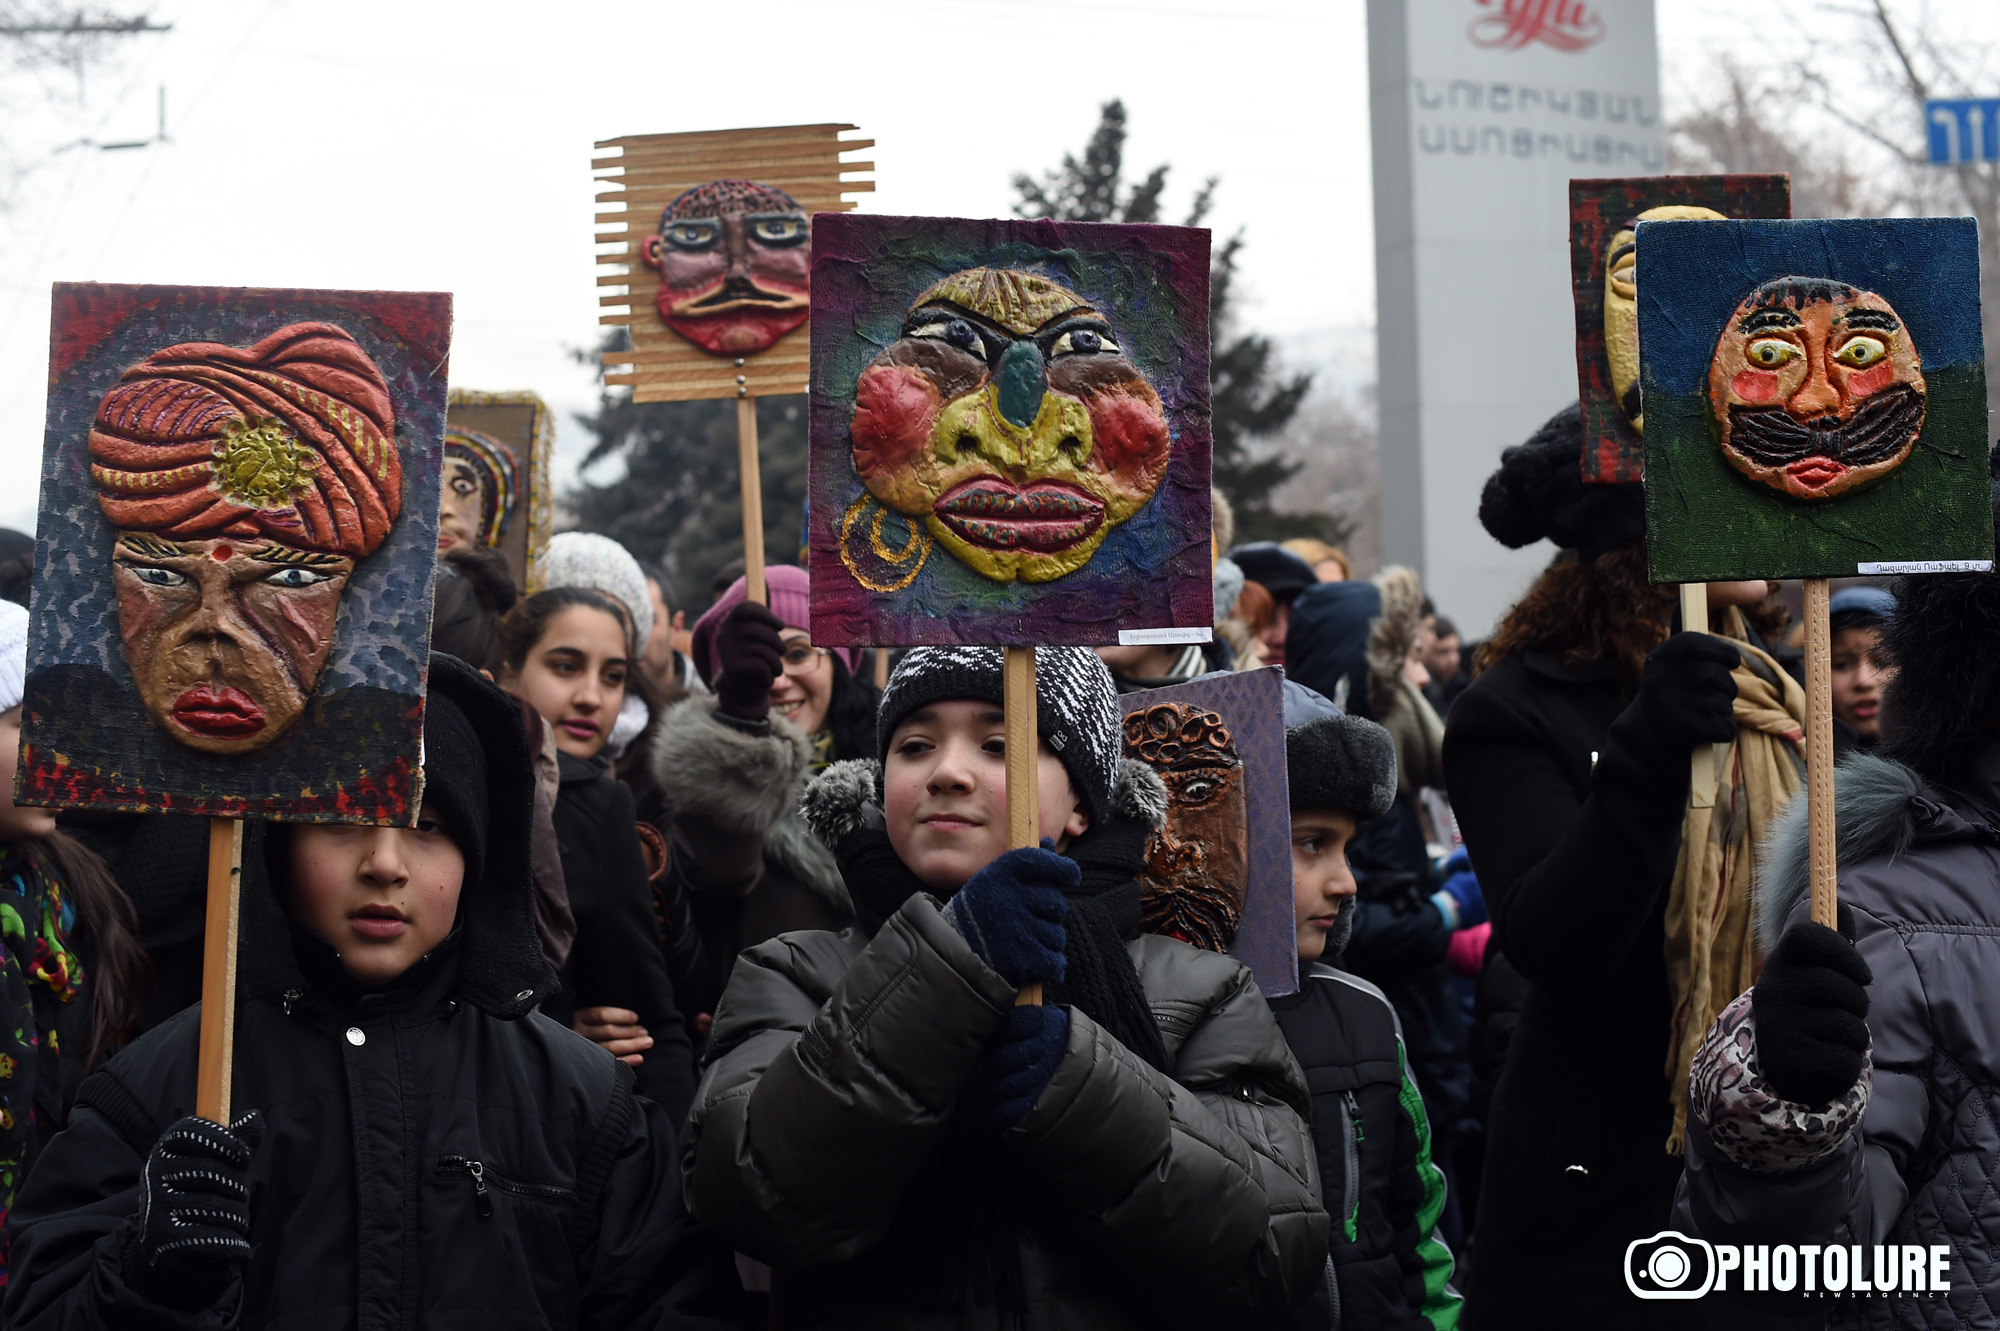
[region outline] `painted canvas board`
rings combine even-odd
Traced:
[[[1914,219],[1641,223],[1639,253],[1641,373],[1646,412],[1645,488],[1652,577],[1657,582],[1868,575],[1946,567],[1987,567],[1994,556],[1976,226],[1971,218]]]
[[[1644,459],[1636,293],[1636,226],[1640,220],[1791,217],[1789,176],[1726,174],[1570,180],[1570,244],[1580,402],[1586,442],[1582,472],[1586,481],[1613,483],[1642,480]]]
[[[506,558],[516,585],[529,593],[532,566],[553,533],[553,500],[550,467],[554,441],[554,422],[548,407],[536,394],[525,392],[488,393],[453,389],[449,397],[440,514],[439,552],[459,544],[479,544],[498,549]]]
[[[630,329],[630,348],[604,353],[605,383],[630,385],[639,403],[804,393],[807,375],[808,264],[814,215],[852,209],[855,195],[873,191],[873,162],[843,160],[843,154],[872,148],[872,139],[845,138],[854,125],[814,125],[629,136],[598,142],[592,165],[600,185],[597,240],[601,323]]]
[[[420,752],[452,313],[449,294],[58,284],[54,289],[48,401],[17,801],[47,806],[306,821],[412,825],[421,797]]]
[[[1283,712],[1282,671],[1274,668],[1209,676],[1188,683],[1121,696],[1126,756],[1148,764],[1162,776],[1170,795],[1166,826],[1152,838],[1142,879],[1142,929],[1236,957],[1250,967],[1267,998],[1296,992],[1298,985],[1296,932],[1293,902],[1290,809]]]
[[[1203,229],[1142,225],[830,215],[818,219],[813,260],[809,477],[813,639],[825,645],[1110,645],[1149,632],[1153,641],[1203,641],[1212,630],[1209,356],[1209,233]]]

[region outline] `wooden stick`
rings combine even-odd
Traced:
[[[879,646],[874,649],[874,685],[878,692],[886,690],[890,672],[890,653],[887,647]]]
[[[1827,578],[1804,579],[1809,846],[1813,921],[1831,928],[1837,926],[1837,869],[1836,865],[1831,672],[1830,588]]]
[[[1713,808],[1718,784],[1718,768],[1725,759],[1727,744],[1697,747],[1691,758],[1690,800],[1694,808]],[[1680,584],[1679,591],[1682,628],[1686,632],[1707,633],[1709,624],[1706,583]]]
[[[1038,753],[1039,749],[1034,647],[1008,647],[1004,649],[1004,685],[1003,694],[1006,735],[1006,782],[1009,849],[1032,847],[1039,845],[1038,788]],[[1016,996],[1016,1005],[1040,1005],[1043,987],[1037,983],[1024,986]]]
[[[243,846],[243,822],[236,819],[218,818],[211,820],[202,999],[198,1047],[197,1114],[226,1127],[229,1122],[236,981],[239,901]]]
[[[739,387],[737,414],[746,588],[747,599],[758,604],[767,604],[761,498],[761,484],[755,399]]]

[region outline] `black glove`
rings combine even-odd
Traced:
[[[1647,658],[1635,705],[1660,743],[1671,750],[1693,750],[1698,744],[1727,742],[1736,736],[1733,706],[1737,691],[1731,672],[1741,661],[1741,655],[1731,643],[1708,634],[1683,633],[1673,635]]]
[[[141,1283],[172,1297],[205,1298],[220,1292],[232,1272],[251,1257],[249,1166],[262,1140],[264,1126],[260,1112],[252,1110],[226,1129],[196,1115],[182,1118],[169,1127],[152,1148],[142,1172],[139,1229],[134,1246]]]
[[[720,671],[714,685],[720,712],[743,721],[761,722],[767,719],[770,708],[770,691],[783,669],[782,621],[764,606],[746,600],[733,607],[718,625],[715,642]]]
[[[1765,962],[1752,993],[1758,1059],[1767,1085],[1787,1101],[1813,1108],[1825,1107],[1852,1087],[1859,1078],[1869,1044],[1867,987],[1872,981],[1872,971],[1853,944],[1854,919],[1851,907],[1839,907],[1839,932],[1805,919],[1787,929]]]
[[[1073,890],[1081,880],[1078,863],[1056,853],[1046,838],[1042,848],[1020,848],[1004,853],[971,877],[946,904],[945,916],[983,961],[1017,989],[1031,983],[1062,980],[1066,968],[1064,923],[1068,912],[1067,888]]]

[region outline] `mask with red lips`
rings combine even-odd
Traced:
[[[655,304],[663,323],[690,342],[718,356],[742,356],[762,352],[806,321],[809,313],[809,221],[801,206],[781,190],[741,180],[720,180],[684,192],[665,209],[657,232],[640,243],[641,260],[662,275]]]
[[[870,363],[858,380],[851,434],[857,473],[873,498],[917,523],[962,562],[993,581],[1049,582],[1083,567],[1112,529],[1150,501],[1166,474],[1171,438],[1159,396],[1122,349],[1109,321],[1074,293],[1034,272],[975,268],[946,278],[916,299],[897,339]]]
[[[1900,317],[1882,296],[1822,278],[1787,277],[1765,282],[1740,303],[1725,325],[1711,362],[1708,387],[1711,415],[1725,459],[1746,477],[1804,501],[1824,500],[1875,482],[1902,464],[1912,450],[1923,425],[1927,391],[1917,347]]]

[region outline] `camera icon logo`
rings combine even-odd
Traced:
[[[1646,1300],[1689,1300],[1701,1298],[1709,1292],[1715,1282],[1716,1264],[1713,1249],[1707,1241],[1669,1230],[1629,1243],[1625,1259],[1625,1278],[1628,1288],[1636,1297]]]

